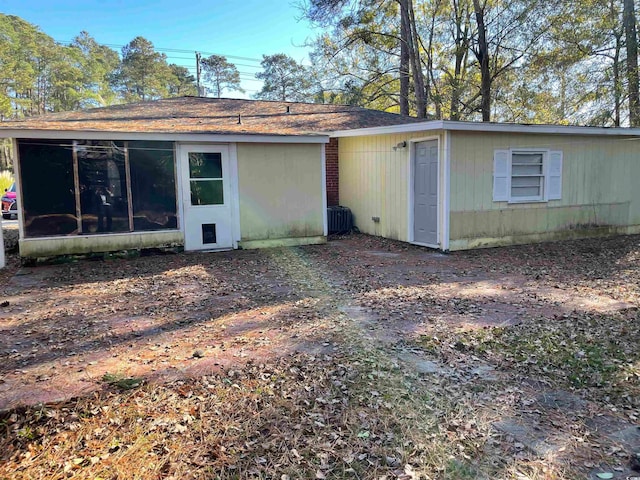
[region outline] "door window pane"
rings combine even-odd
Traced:
[[[25,236],[30,237],[55,236],[77,234],[78,227],[76,214],[73,166],[73,149],[72,142],[67,140],[36,140],[17,140],[20,166],[22,195],[20,206],[23,212]]]
[[[130,231],[128,209],[128,199],[126,181],[124,146],[123,142],[81,140],[77,142],[77,149],[82,227],[82,234]]]
[[[190,180],[191,200],[191,204],[195,206],[202,205],[220,205],[224,204],[223,191],[223,180]]]
[[[177,228],[177,219],[174,146],[172,142],[129,141],[128,146],[129,163],[131,179],[131,200],[133,212],[134,231],[147,231]]]
[[[222,178],[222,160],[221,153],[199,152],[189,152],[189,172],[191,178]]]

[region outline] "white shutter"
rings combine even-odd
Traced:
[[[547,179],[548,185],[547,196],[548,200],[558,200],[562,198],[562,175],[563,155],[563,151],[550,151],[549,156],[548,175]]]
[[[493,201],[508,201],[509,199],[510,177],[509,179],[510,171],[510,150],[494,150],[494,157],[493,182]]]

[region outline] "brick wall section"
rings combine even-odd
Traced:
[[[331,138],[329,143],[325,145],[326,173],[327,206],[339,205],[339,182],[338,159],[338,138]]]

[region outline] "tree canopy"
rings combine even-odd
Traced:
[[[615,126],[640,126],[640,90],[638,70],[638,33],[634,0],[583,0],[569,3],[561,0],[298,0],[302,19],[319,28],[320,33],[309,41],[311,66],[306,66],[283,53],[262,56],[261,71],[255,76],[264,82],[254,98],[277,100],[351,104],[426,118]],[[174,96],[198,94],[194,77],[186,67],[174,65],[145,38],[136,37],[118,52],[97,42],[88,32],[81,32],[68,45],[58,43],[40,29],[18,17],[0,14],[0,119]],[[213,97],[230,91],[242,92],[239,69],[224,56],[212,55],[199,62]]]
[[[152,43],[142,37],[136,37],[122,49],[121,54],[107,46],[99,44],[88,32],[82,31],[67,45],[59,44],[39,29],[18,17],[0,14],[0,111],[0,118],[16,118],[48,112],[63,111],[102,106],[125,102],[146,100],[172,96],[195,95],[197,91],[194,78],[185,67],[167,63],[165,55],[156,51]]]
[[[264,55],[261,64],[263,71],[256,74],[256,78],[263,80],[264,83],[262,88],[254,97],[259,99],[289,101],[312,102],[313,98],[309,76],[309,72],[300,64],[295,60],[287,55],[281,53],[272,55]]]
[[[637,125],[640,120],[635,113],[638,95],[636,14],[633,0],[592,0],[576,2],[525,0],[305,0],[299,5],[304,18],[323,30],[311,43],[313,64],[325,74],[321,76],[325,101],[349,101],[367,107],[444,119],[508,121],[534,123],[568,123],[598,125]]]
[[[240,77],[239,72],[235,65],[228,62],[226,57],[218,55],[212,55],[201,60],[205,79],[210,83],[213,94],[216,98],[220,98],[224,90],[244,92],[240,85]]]

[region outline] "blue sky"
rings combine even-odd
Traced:
[[[136,36],[140,35],[152,41],[158,50],[166,54],[169,62],[185,66],[195,71],[195,51],[200,51],[204,55],[214,53],[228,56],[243,57],[247,59],[229,58],[238,68],[241,73],[242,85],[248,92],[244,95],[235,92],[227,96],[250,96],[260,88],[260,82],[254,79],[254,74],[260,70],[259,61],[263,54],[285,53],[305,64],[309,64],[308,49],[303,46],[306,40],[310,39],[316,34],[305,21],[295,19],[301,15],[291,0],[188,0],[184,1],[174,0],[0,0],[0,12],[18,16],[40,27],[44,32],[60,42],[68,42],[82,30],[86,30],[99,42],[118,50]],[[189,52],[176,52],[170,50],[185,50]]]

